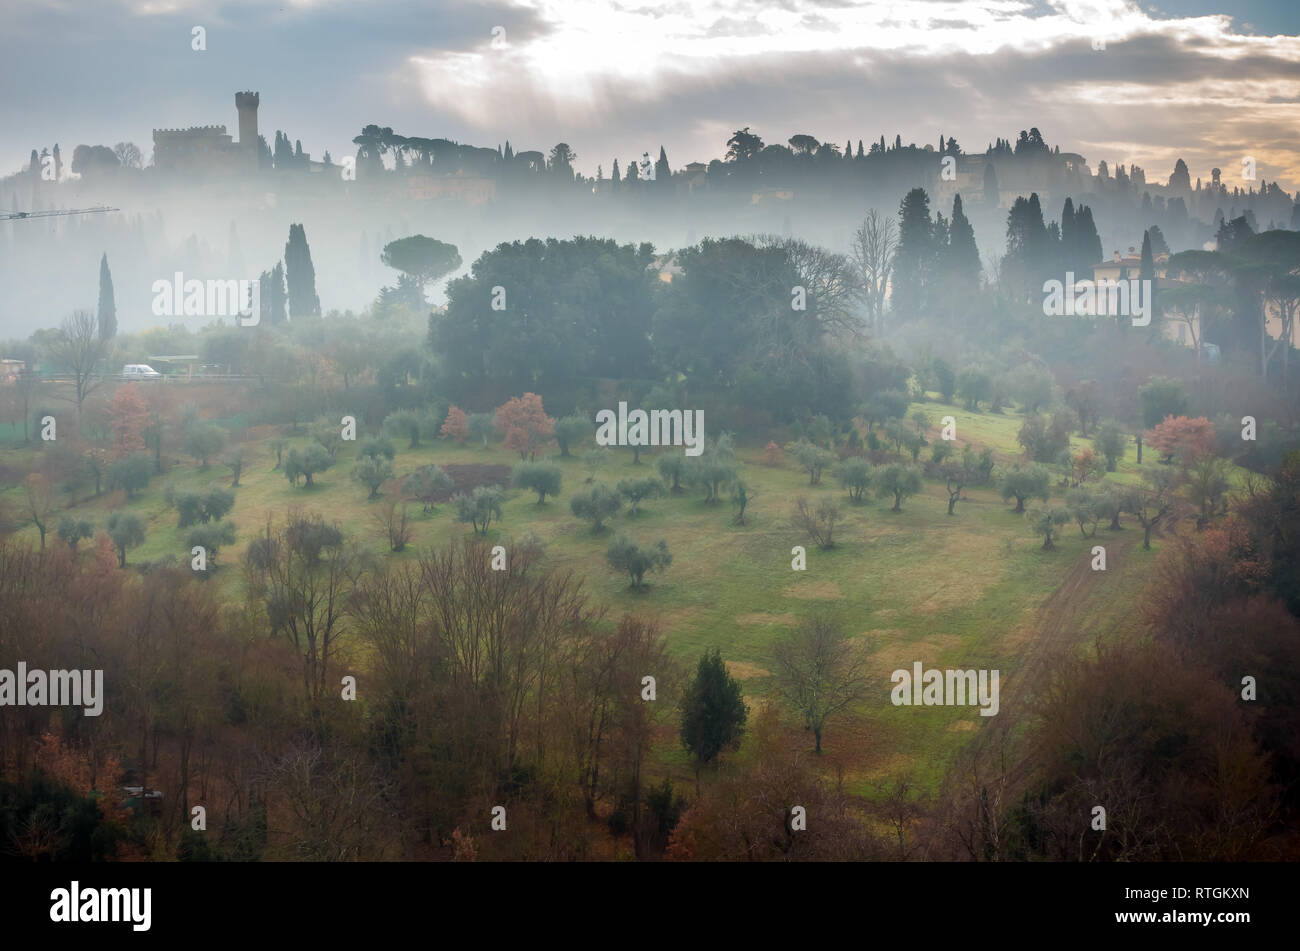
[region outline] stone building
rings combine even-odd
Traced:
[[[235,102],[238,115],[239,139],[236,143],[223,125],[196,126],[185,129],[153,129],[154,152],[153,165],[160,172],[200,173],[253,171],[257,169],[259,145],[257,110],[259,105],[259,92],[245,92],[235,93]]]

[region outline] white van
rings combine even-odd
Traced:
[[[129,364],[123,366],[122,376],[127,379],[159,379],[163,375],[147,365],[139,364]]]

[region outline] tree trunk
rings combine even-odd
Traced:
[[[1144,523],[1144,550],[1150,550],[1150,540],[1152,524],[1148,523]]]

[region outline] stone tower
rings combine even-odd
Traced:
[[[258,163],[258,125],[257,112],[259,104],[259,92],[236,92],[235,101],[238,113],[239,133],[238,145],[246,163],[256,167]]]

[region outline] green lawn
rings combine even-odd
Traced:
[[[972,489],[950,518],[944,486],[930,481],[895,514],[884,500],[853,506],[830,472],[814,487],[789,458],[780,468],[764,467],[755,448],[740,452],[754,495],[744,526],[735,525],[729,501],[707,506],[697,493],[647,500],[638,516],[616,515],[600,537],[571,515],[567,500],[583,486],[588,473],[578,457],[557,460],[565,470],[563,493],[539,507],[534,493],[509,490],[502,520],[489,533],[500,544],[531,531],[546,541],[550,563],[583,575],[585,590],[614,616],[629,610],[660,618],[674,654],[691,667],[705,648],[719,647],[753,704],[772,698],[772,643],[814,609],[831,610],[870,653],[874,680],[868,695],[848,714],[830,723],[824,738],[825,762],[842,767],[849,789],[869,795],[876,780],[907,774],[920,789],[933,789],[951,756],[982,722],[976,707],[895,707],[889,702],[890,672],[919,660],[928,667],[996,668],[1002,672],[1003,691],[1040,635],[1035,619],[1064,576],[1090,555],[1092,544],[1110,544],[1103,529],[1093,541],[1067,525],[1055,552],[1040,551],[1041,541],[991,488]],[[291,487],[275,464],[268,440],[250,442],[233,514],[239,541],[220,555],[221,568],[212,579],[236,599],[242,596],[238,559],[249,539],[293,505],[322,514],[383,559],[415,559],[421,550],[469,534],[446,503],[426,517],[415,503],[414,542],[401,556],[388,553],[373,515],[382,505],[349,477],[356,449],[345,443],[333,468],[317,476],[314,488]],[[189,561],[183,531],[162,498],[168,482],[178,492],[231,483],[228,470],[215,464],[204,472],[188,461],[171,467],[130,503],[115,493],[77,504],[75,512],[102,528],[112,505],[140,514],[147,521],[147,541],[127,557],[132,564],[172,555]],[[1131,626],[1131,608],[1151,558],[1137,546],[1080,594],[1063,636],[1074,645]],[[1016,457],[1020,414],[983,414],[932,402],[925,407],[937,428],[943,415],[956,417],[958,441],[994,446],[1001,462]],[[646,544],[665,538],[675,560],[664,574],[649,576],[650,590],[636,592],[604,562],[607,545],[620,531]],[[789,514],[798,495],[838,498],[846,514],[832,550],[822,552],[790,526]],[[394,465],[399,476],[427,463],[516,463],[518,456],[498,447],[433,445],[407,451],[403,440]],[[633,467],[631,451],[620,450],[597,478],[611,487],[622,477],[655,472],[652,455]],[[686,781],[690,769],[674,738],[666,738],[657,751],[660,764]],[[1132,447],[1114,479],[1138,478]],[[807,571],[791,570],[792,548],[807,546]],[[791,742],[811,744],[811,738],[790,718]],[[23,490],[11,486],[0,497],[20,509]],[[35,453],[36,449],[3,453],[12,464]],[[18,534],[36,539],[30,525]],[[304,434],[290,444],[306,445]]]

